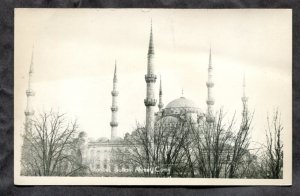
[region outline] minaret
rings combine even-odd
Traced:
[[[33,71],[33,52],[32,50],[31,62],[29,70],[28,87],[28,89],[26,91],[27,100],[27,104],[25,112],[25,132],[31,132],[32,128],[32,120],[34,113],[34,111],[32,107],[32,98],[35,94],[35,93],[32,88],[31,83],[32,83]]]
[[[113,140],[117,138],[117,126],[118,128],[117,115],[118,108],[117,103],[117,97],[119,92],[117,90],[117,65],[115,61],[114,77],[113,78],[113,90],[111,91],[112,99],[112,104],[111,109],[112,113],[110,125],[111,127],[111,140]]]
[[[243,104],[243,107],[242,116],[244,120],[247,116],[248,111],[248,107],[247,103],[248,101],[248,97],[246,95],[246,88],[245,73],[243,76],[243,95],[241,99]]]
[[[212,94],[212,89],[214,85],[212,71],[213,71],[212,64],[211,53],[211,49],[210,47],[209,57],[208,74],[208,81],[206,83],[208,95],[206,103],[207,103],[207,121],[209,122],[213,122],[213,110],[214,100]]]
[[[146,94],[146,98],[144,99],[144,103],[146,107],[146,130],[149,131],[153,129],[154,127],[154,113],[156,102],[157,101],[155,98],[155,86],[156,78],[157,78],[154,71],[154,63],[153,65],[154,55],[153,39],[152,30],[152,21],[151,23],[150,40],[149,42],[148,55],[147,74],[145,75],[145,79],[147,86]]]
[[[161,75],[160,77],[160,81],[159,96],[159,105],[158,103],[159,112],[163,107],[164,105],[162,101],[162,94],[163,96],[162,91],[162,86]]]

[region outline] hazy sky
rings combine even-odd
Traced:
[[[118,71],[118,85],[119,91],[118,102],[119,136],[132,131],[137,121],[145,122],[145,107],[143,101],[146,95],[146,84],[144,78],[147,66],[147,54],[151,17],[153,25],[156,75],[161,75],[163,84],[163,101],[165,106],[171,101],[181,96],[181,89],[184,88],[184,96],[195,101],[203,111],[206,111],[206,103],[207,91],[206,87],[209,47],[212,46],[212,58],[215,87],[213,89],[216,109],[223,107],[229,117],[236,111],[239,118],[241,113],[242,78],[245,71],[249,101],[249,109],[254,112],[252,139],[259,142],[264,142],[264,128],[266,124],[266,115],[278,107],[282,114],[282,122],[287,131],[291,131],[292,105],[292,87],[291,83],[292,65],[292,34],[291,11],[285,10],[220,10],[128,9],[17,9],[15,17],[15,131],[22,130],[26,105],[26,93],[29,68],[33,44],[34,46],[34,70],[33,87],[36,93],[33,102],[36,113],[53,109],[67,114],[71,118],[77,118],[81,129],[88,133],[89,138],[110,137],[111,104],[112,100],[111,95],[114,63],[117,59]],[[158,99],[158,80],[156,86],[156,94]]]

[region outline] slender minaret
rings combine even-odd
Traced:
[[[155,94],[155,86],[156,78],[157,78],[154,71],[154,63],[153,65],[154,55],[153,39],[152,30],[152,21],[151,23],[150,38],[148,51],[148,55],[147,74],[145,75],[145,79],[147,86],[146,95],[146,99],[144,99],[144,103],[146,107],[146,130],[149,131],[153,129],[154,127],[154,112],[156,103]]]
[[[248,97],[246,95],[246,86],[245,73],[243,76],[243,95],[241,99],[243,104],[243,107],[242,116],[244,120],[247,116],[248,110],[248,106],[247,101],[248,103]]]
[[[111,109],[112,113],[110,125],[111,127],[111,140],[113,140],[117,138],[117,129],[118,125],[117,118],[117,113],[118,109],[117,102],[117,97],[119,92],[117,90],[117,63],[115,62],[114,76],[113,79],[113,90],[111,91],[112,99],[112,104]]]
[[[211,51],[211,47],[209,53],[209,57],[208,74],[208,81],[206,83],[208,95],[206,103],[207,103],[207,120],[208,122],[212,122],[213,120],[213,110],[214,100],[212,94],[212,89],[214,85],[212,72],[213,70],[212,66]]]
[[[25,112],[25,132],[31,132],[32,128],[32,120],[34,113],[34,111],[32,105],[32,98],[35,94],[35,93],[32,88],[32,84],[33,72],[33,50],[32,52],[31,61],[29,71],[28,85],[28,89],[26,91],[27,100],[27,104]]]
[[[164,105],[162,101],[162,94],[163,96],[162,91],[162,86],[161,75],[160,77],[160,81],[159,96],[159,105],[158,103],[159,112],[163,107]]]

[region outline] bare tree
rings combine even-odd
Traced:
[[[237,172],[235,177],[238,178],[261,178],[261,176],[259,172],[259,165],[258,158],[257,154],[256,154],[258,151],[255,153],[250,153],[250,151],[247,151],[243,157],[242,162],[241,160],[238,169],[239,172],[238,173]]]
[[[190,117],[186,114],[181,114],[166,118],[160,119],[157,124],[155,130],[155,138],[154,142],[155,146],[155,155],[156,165],[159,169],[168,170],[170,176],[177,175],[181,177],[188,175],[187,173],[191,172],[191,176],[193,176],[193,169],[189,168],[193,168],[192,163],[190,151],[190,143],[191,129],[189,128],[190,122]]]
[[[249,132],[253,116],[253,114],[251,115],[250,116],[248,111],[246,111],[243,115],[242,121],[239,130],[233,138],[233,150],[230,163],[229,166],[229,178],[240,177],[239,174],[242,175],[248,168],[243,166],[248,165],[244,163],[249,163],[252,161],[248,159],[252,156],[249,155],[246,160],[245,155],[249,153],[248,149],[250,142]]]
[[[128,146],[129,151],[128,162],[133,165],[142,169],[145,176],[149,176],[154,175],[158,176],[175,175],[181,176],[186,175],[186,164],[187,156],[186,152],[188,152],[187,143],[190,129],[186,126],[188,121],[183,118],[178,116],[174,116],[169,118],[163,118],[157,121],[153,130],[147,130],[143,127],[138,125],[138,126],[133,133],[124,138]]]
[[[24,142],[22,149],[22,157],[21,161],[22,167],[22,175],[55,176],[66,176],[82,174],[82,170],[87,169],[82,163],[82,152],[80,151],[80,147],[82,140],[82,134],[78,134],[78,125],[76,121],[72,122],[68,122],[64,114],[55,113],[51,111],[48,113],[44,112],[32,121],[32,127],[31,131],[27,131],[23,136]]]
[[[228,165],[231,147],[232,132],[234,120],[234,118],[226,125],[223,121],[224,116],[222,110],[220,110],[213,122],[204,121],[203,125],[199,126],[198,129],[193,129],[194,137],[194,155],[196,159],[197,164],[196,165],[198,172],[201,177],[212,178],[219,178],[222,170],[227,163]]]
[[[124,138],[128,145],[127,163],[142,168],[145,176],[149,176],[153,175],[160,176],[196,177],[215,178],[223,177],[238,178],[248,176],[252,176],[256,174],[253,170],[256,157],[250,153],[248,148],[250,143],[249,132],[252,119],[252,115],[244,119],[236,132],[235,130],[235,116],[227,123],[225,123],[223,111],[221,109],[216,115],[213,121],[209,122],[204,119],[197,122],[187,113],[164,117],[157,120],[154,129],[148,132],[144,127],[140,126],[131,134],[129,134]]]
[[[151,155],[153,151],[151,148],[151,143],[150,139],[151,139],[149,134],[146,130],[144,126],[139,126],[141,125],[137,124],[137,128],[131,133],[133,134],[128,135],[124,138],[126,143],[128,146],[128,150],[130,154],[130,155],[126,160],[127,163],[135,167],[141,168],[145,176],[149,176],[151,175],[151,171],[150,170],[153,164],[152,162]]]
[[[266,149],[265,153],[262,159],[261,172],[264,178],[282,178],[283,172],[282,170],[283,166],[283,148],[282,135],[283,127],[281,121],[281,116],[278,110],[277,108],[271,119],[268,115],[267,119],[266,138],[267,142]]]

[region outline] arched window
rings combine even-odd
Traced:
[[[115,172],[115,168],[113,164],[110,164],[110,168],[111,172]]]
[[[106,169],[107,169],[107,159],[105,159],[103,164],[103,168]]]
[[[96,164],[96,169],[100,169],[100,164]]]
[[[90,157],[93,157],[94,155],[94,149],[91,149],[90,153]]]
[[[118,166],[118,171],[122,171],[122,165],[120,163]]]
[[[98,159],[100,159],[100,150],[97,150],[96,157]]]
[[[94,150],[93,148],[90,152],[90,157],[91,163],[94,163]]]

